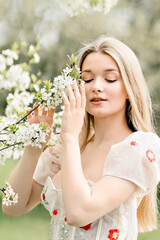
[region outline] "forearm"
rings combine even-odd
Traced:
[[[65,208],[66,214],[69,222],[70,217],[72,220],[74,215],[76,211],[76,214],[80,214],[83,212],[84,206],[88,200],[90,196],[91,192],[91,190],[89,186],[83,173],[81,162],[80,150],[79,145],[78,139],[75,139],[74,137],[70,137],[65,141],[63,142],[62,147],[62,183],[63,197]]]
[[[41,150],[37,148],[34,148],[29,146],[25,148],[24,153],[22,158],[19,162],[18,164],[13,171],[8,181],[12,187],[15,193],[18,193],[19,198],[18,199],[18,203],[12,206],[3,206],[3,212],[7,215],[13,216],[22,214],[30,198],[31,193],[32,189],[33,180],[33,176],[37,162],[41,154]]]

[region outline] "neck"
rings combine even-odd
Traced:
[[[115,144],[123,140],[129,135],[132,133],[127,124],[125,115],[124,113],[123,117],[121,113],[118,117],[117,114],[115,118],[115,116],[111,116],[106,118],[94,118],[94,123],[95,133],[94,142],[97,146],[98,145],[104,142],[106,143],[107,142],[112,145],[113,144]]]

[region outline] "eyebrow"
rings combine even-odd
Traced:
[[[110,69],[105,69],[104,72],[110,72],[115,71],[119,73],[119,70],[114,68],[108,68]],[[85,72],[89,72],[89,73],[93,72],[89,69],[86,69],[82,71],[82,73]]]

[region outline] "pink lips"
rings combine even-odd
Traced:
[[[91,103],[95,105],[99,105],[103,103],[104,101],[108,101],[107,100],[101,97],[97,96],[95,97],[93,97],[90,101]]]

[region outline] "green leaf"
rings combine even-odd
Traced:
[[[41,130],[46,130],[48,128],[48,124],[44,124],[43,122],[40,122],[39,126],[43,129]]]
[[[70,58],[71,64],[76,65],[77,63],[77,57],[76,55],[75,57],[73,53]]]
[[[25,71],[29,71],[30,70],[30,66],[25,62],[21,64],[22,70]]]
[[[38,90],[37,97],[39,99],[43,98],[42,97],[42,93],[39,91]]]
[[[37,62],[36,62],[34,57],[30,59],[29,62],[31,64],[37,64]]]
[[[92,8],[97,6],[99,2],[99,0],[90,0],[90,5]]]
[[[31,80],[35,83],[37,80],[37,76],[35,74],[31,74]]]
[[[14,42],[11,47],[11,50],[17,52],[19,50],[20,46],[18,42]]]
[[[48,93],[49,93],[52,86],[52,83],[50,81],[52,80],[45,80],[44,82],[47,94]]]

